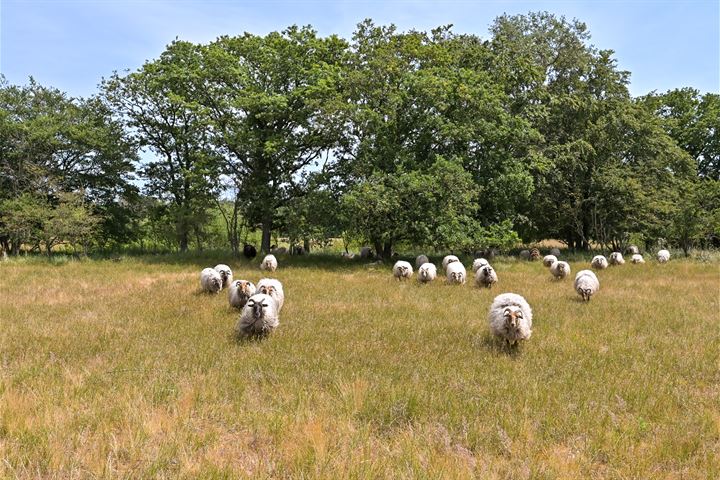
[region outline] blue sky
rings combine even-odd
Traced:
[[[358,22],[369,17],[379,24],[395,23],[402,30],[413,28],[427,30],[439,25],[453,24],[455,33],[474,33],[486,38],[493,19],[504,13],[514,14],[542,10],[579,19],[587,23],[596,47],[616,50],[619,67],[632,72],[630,89],[633,95],[688,86],[707,92],[720,92],[720,0],[658,1],[643,0],[571,1],[454,1],[440,2],[409,0],[399,1],[281,1],[177,0],[0,0],[0,70],[11,83],[24,84],[31,75],[41,84],[56,87],[75,96],[86,96],[95,93],[100,79],[116,70],[137,69],[145,60],[156,58],[173,38],[205,43],[223,34],[234,35],[245,31],[262,34],[294,24],[312,24],[322,35],[334,33],[349,38]]]

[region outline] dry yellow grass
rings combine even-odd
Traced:
[[[579,301],[570,279],[555,282],[541,264],[500,259],[495,263],[501,281],[492,291],[436,284],[398,283],[391,278],[390,268],[312,258],[282,260],[276,276],[285,283],[286,299],[279,329],[264,341],[237,341],[232,334],[237,315],[229,309],[225,292],[213,297],[198,293],[198,271],[222,259],[189,260],[160,258],[73,262],[54,265],[38,260],[0,263],[0,476],[13,478],[279,478],[626,478],[695,479],[720,478],[720,271],[717,265],[674,260],[667,264],[626,265],[600,272],[601,290],[588,305]],[[488,334],[486,313],[494,295],[509,290],[526,296],[534,310],[534,336],[515,353],[505,352]],[[236,277],[258,281],[262,272],[244,262],[230,262]],[[586,262],[571,262],[573,273],[585,267]]]

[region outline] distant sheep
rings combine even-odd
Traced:
[[[279,280],[270,278],[264,278],[258,281],[256,292],[270,296],[277,304],[277,310],[279,313],[282,309],[284,304],[284,291],[282,283]]]
[[[529,260],[530,258],[530,250],[525,249],[525,250],[520,251],[519,256],[521,259],[525,260]]]
[[[557,279],[563,279],[567,277],[571,272],[570,266],[567,262],[563,261],[556,261],[551,265],[550,269],[550,273]]]
[[[416,257],[415,264],[416,268],[420,268],[423,264],[428,263],[429,263],[429,258],[425,255],[420,255]]]
[[[498,277],[496,272],[491,265],[487,264],[478,269],[475,275],[475,282],[478,287],[482,287],[491,288],[494,284],[498,282]]]
[[[638,254],[633,254],[631,258],[631,262],[634,264],[643,264],[646,262],[645,261],[642,255]]]
[[[271,249],[271,253],[275,255],[282,255],[287,254],[287,250],[288,251],[286,247],[278,247],[280,248],[275,247],[277,248]]]
[[[435,265],[429,262],[423,264],[419,267],[418,274],[418,281],[422,283],[427,283],[433,281],[437,276],[437,270]]]
[[[591,262],[591,266],[596,269],[601,270],[606,269],[608,266],[608,260],[602,255],[598,255],[594,256]]]
[[[261,264],[260,268],[267,271],[274,272],[278,267],[278,263],[276,257],[272,254],[267,254],[264,258]]]
[[[395,263],[393,267],[393,275],[396,279],[401,280],[406,280],[412,277],[413,273],[413,268],[409,262],[400,260]]]
[[[346,252],[342,252],[341,255],[342,258],[349,260],[351,260],[355,258],[355,254],[354,253]]]
[[[556,256],[551,254],[552,255],[546,255],[543,259],[543,264],[545,267],[549,267],[558,260]]]
[[[552,248],[550,251],[550,255],[553,255],[559,258],[559,257],[561,254],[560,250],[557,248]]]
[[[360,251],[360,257],[363,259],[371,259],[373,256],[371,248],[366,246],[367,247],[363,247]]]
[[[223,281],[222,283],[222,278],[216,270],[212,268],[206,268],[201,271],[200,278],[200,282],[202,290],[209,293],[219,293],[222,289]]]
[[[266,335],[279,326],[279,314],[276,303],[269,295],[263,294],[255,294],[249,298],[242,310],[236,329],[237,334],[246,336],[253,335]]]
[[[624,265],[625,261],[621,253],[619,252],[612,252],[610,256],[609,263],[611,265],[615,266],[620,265]]]
[[[657,252],[657,259],[659,263],[666,263],[669,261],[670,257],[670,253],[668,250],[664,249]]]
[[[504,293],[496,297],[490,307],[488,316],[491,332],[496,336],[506,341],[508,345],[512,346],[521,340],[529,339],[532,333],[532,310],[528,303],[522,296],[512,293]]]
[[[477,258],[473,261],[472,268],[473,272],[475,273],[482,267],[489,264],[488,260],[484,258]]]
[[[235,280],[230,284],[228,297],[230,306],[234,308],[242,309],[250,297],[256,293],[256,287],[252,282],[244,280]]]
[[[639,249],[636,245],[630,245],[626,247],[625,254],[630,255],[640,254]]]
[[[467,275],[465,267],[458,261],[451,262],[447,265],[446,274],[447,282],[451,284],[465,284]]]
[[[257,253],[255,246],[249,244],[245,244],[243,248],[243,254],[247,259],[251,259],[256,257]]]
[[[457,256],[453,255],[448,255],[443,258],[442,263],[443,269],[446,273],[448,264],[455,262],[459,262],[459,258]]]
[[[575,290],[586,302],[590,301],[591,296],[598,292],[600,286],[599,281],[595,273],[590,270],[583,270],[578,272],[575,278],[574,285]]]
[[[228,265],[222,264],[217,264],[214,268],[220,275],[222,279],[222,288],[226,288],[232,283],[233,279],[233,275],[232,271]]]
[[[530,254],[529,259],[532,261],[540,260],[541,256],[539,249],[535,248],[534,248],[530,250]]]

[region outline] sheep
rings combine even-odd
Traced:
[[[475,274],[475,282],[478,287],[482,287],[491,288],[493,284],[497,283],[498,279],[497,273],[491,265],[487,264],[478,269]]]
[[[266,270],[272,272],[276,271],[278,264],[276,257],[272,254],[269,254],[264,257],[260,267],[262,270]]]
[[[371,248],[366,246],[367,247],[363,247],[360,251],[360,257],[363,259],[371,259],[373,256]]]
[[[459,262],[459,260],[457,256],[453,255],[448,255],[444,257],[442,262],[443,270],[447,272],[448,263]]]
[[[539,250],[536,248],[532,248],[534,249],[531,249],[529,257],[530,260],[533,261],[539,260],[541,255],[540,254]]]
[[[268,295],[276,301],[278,314],[281,311],[284,304],[284,291],[282,283],[279,280],[270,278],[263,278],[258,281],[256,293],[264,294]]]
[[[220,275],[222,279],[222,288],[226,288],[232,283],[233,279],[233,275],[232,271],[228,265],[222,264],[217,264],[214,268]]]
[[[409,262],[400,260],[395,263],[393,267],[393,275],[396,279],[401,280],[405,280],[411,278],[413,274],[413,268]]]
[[[484,258],[477,258],[473,261],[472,268],[473,272],[476,273],[482,267],[489,264],[488,260]]]
[[[465,284],[466,280],[466,270],[462,263],[458,261],[454,261],[449,263],[446,270],[446,274],[447,282],[451,284]]]
[[[551,265],[550,270],[551,274],[557,279],[562,279],[568,276],[571,272],[570,266],[567,262],[563,261],[556,261]]]
[[[525,250],[520,251],[519,256],[521,259],[525,260],[529,260],[530,256],[530,250],[525,249]]]
[[[625,261],[621,253],[619,252],[612,252],[610,256],[609,263],[614,266],[618,265],[622,265],[626,262]]]
[[[560,250],[559,249],[555,247],[550,250],[550,255],[553,255],[559,258],[559,257],[561,254]]]
[[[595,273],[590,270],[583,270],[578,272],[575,278],[574,285],[575,290],[586,302],[590,301],[591,296],[598,292],[600,286],[599,281]]]
[[[551,255],[546,255],[543,259],[543,264],[545,267],[549,267],[554,263],[558,261],[557,257],[555,255],[549,254]]]
[[[639,248],[635,245],[630,245],[626,247],[625,254],[632,255],[639,254]]]
[[[606,269],[608,266],[608,262],[606,258],[602,255],[597,255],[592,259],[591,264],[591,266],[596,269],[601,270]]]
[[[631,258],[631,262],[634,264],[643,264],[646,262],[645,261],[642,255],[638,254],[633,254]]]
[[[259,293],[250,297],[243,308],[238,322],[236,326],[236,333],[243,336],[258,335],[266,335],[279,326],[279,315],[276,302],[268,295]]]
[[[235,280],[230,284],[228,297],[230,306],[234,308],[242,309],[247,302],[248,299],[256,293],[256,287],[252,282],[244,280]]]
[[[216,270],[212,268],[206,268],[201,271],[200,278],[200,282],[202,290],[209,293],[219,293],[222,289],[223,283],[222,278]]]
[[[255,247],[255,246],[248,244],[244,244],[243,251],[243,255],[248,259],[256,258],[254,257],[257,255],[257,251]]]
[[[496,296],[490,307],[488,316],[491,333],[506,341],[509,346],[515,345],[521,340],[525,340],[529,339],[532,333],[532,309],[523,297],[514,293],[504,293]]]
[[[668,250],[664,249],[657,252],[657,259],[659,263],[666,263],[669,261],[670,257],[670,253]]]
[[[347,260],[352,260],[355,258],[355,254],[354,253],[346,252],[342,252],[341,255],[341,257]]]
[[[420,255],[416,257],[415,264],[416,268],[420,268],[423,264],[428,263],[429,263],[429,258],[425,255]]]
[[[437,276],[437,270],[435,265],[428,262],[423,264],[419,267],[418,274],[418,281],[422,283],[427,283],[433,281]]]

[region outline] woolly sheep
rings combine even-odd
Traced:
[[[626,254],[631,255],[639,254],[639,248],[635,245],[628,245],[625,251]]]
[[[232,271],[229,266],[222,264],[217,264],[214,268],[220,275],[222,279],[222,288],[226,288],[232,283],[233,279],[233,275]]]
[[[520,251],[519,256],[521,259],[528,260],[530,259],[530,250],[525,249],[525,250]]]
[[[625,261],[621,253],[619,252],[612,252],[610,256],[609,263],[609,264],[614,266],[617,265],[622,265],[626,262]]]
[[[258,281],[256,293],[267,294],[277,302],[277,311],[281,312],[284,302],[284,292],[282,283],[279,280],[271,278],[264,278]]]
[[[447,272],[447,267],[449,263],[458,262],[459,262],[459,258],[457,256],[453,255],[448,255],[444,257],[442,262],[443,270]]]
[[[423,264],[428,263],[429,263],[429,258],[425,255],[420,255],[416,257],[415,264],[416,268],[420,268]]]
[[[276,257],[272,254],[267,254],[264,258],[261,264],[261,269],[273,272],[277,269],[278,263]]]
[[[465,284],[466,280],[466,270],[464,266],[459,261],[455,261],[448,264],[446,271],[446,276],[448,283],[453,284]]]
[[[247,302],[248,299],[256,293],[256,287],[252,282],[245,280],[235,280],[230,284],[228,297],[230,306],[234,308],[242,309]]]
[[[371,248],[366,246],[367,247],[363,247],[360,251],[360,257],[363,259],[368,259],[373,257]]]
[[[561,254],[560,250],[557,248],[552,248],[550,251],[550,255],[555,255],[553,256],[559,257]]]
[[[201,271],[200,278],[200,282],[202,290],[209,293],[218,293],[221,291],[223,283],[220,275],[215,269],[211,268],[206,268]]]
[[[342,252],[341,255],[342,258],[349,260],[351,260],[355,258],[355,254],[354,253],[346,252]]]
[[[562,279],[568,276],[571,272],[570,266],[567,262],[563,261],[556,261],[551,265],[550,269],[550,273],[557,279]]]
[[[413,268],[409,262],[400,260],[395,263],[393,267],[393,276],[399,280],[403,280],[411,278],[413,274]]]
[[[250,259],[254,258],[257,254],[257,250],[256,250],[255,246],[249,244],[245,244],[243,248],[243,254],[246,258]]]
[[[473,261],[472,268],[473,272],[475,273],[482,267],[489,264],[488,260],[484,258],[477,258]]]
[[[659,263],[665,263],[669,261],[670,257],[670,253],[668,250],[664,249],[657,252],[657,259]]]
[[[608,262],[606,258],[602,255],[597,255],[595,256],[594,256],[591,262],[591,266],[596,269],[600,270],[605,269],[608,267]]]
[[[423,264],[419,267],[418,274],[418,281],[422,283],[427,283],[432,281],[436,279],[437,274],[437,270],[435,265],[429,262]]]
[[[483,287],[491,288],[493,284],[497,283],[498,279],[497,273],[491,265],[487,264],[478,269],[475,275],[475,282],[478,287]]]
[[[539,259],[541,255],[538,248],[534,248],[532,249],[531,249],[529,258],[531,261],[535,261]]]
[[[549,267],[558,260],[556,256],[551,254],[550,255],[546,255],[543,259],[543,264],[545,267]]]
[[[582,297],[584,301],[588,302],[592,296],[599,290],[600,286],[597,276],[590,270],[583,270],[578,272],[575,278],[574,285],[575,291]]]
[[[242,310],[239,320],[236,327],[236,332],[240,335],[264,335],[269,333],[279,325],[278,311],[276,302],[268,295],[264,294],[255,294],[249,298]]]
[[[506,341],[509,346],[515,345],[518,341],[530,338],[532,331],[532,309],[523,297],[514,293],[504,293],[496,296],[490,307],[488,316],[491,332],[496,336]]]
[[[638,254],[633,254],[631,258],[631,262],[634,264],[643,264],[646,262],[645,261],[642,255]]]

